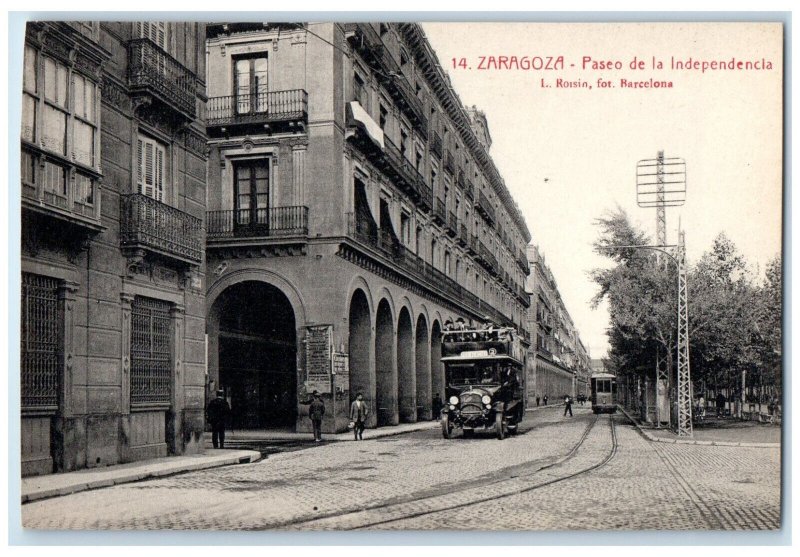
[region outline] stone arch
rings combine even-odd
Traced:
[[[375,323],[375,359],[376,393],[375,401],[377,426],[394,425],[398,424],[397,376],[396,339],[392,306],[390,300],[382,297],[377,307]]]
[[[375,374],[372,329],[372,314],[367,293],[361,288],[356,288],[350,297],[348,308],[348,343],[349,365],[349,402],[351,403],[360,391],[363,395],[365,400],[371,407],[367,425],[373,425],[375,418]]]
[[[440,400],[445,401],[445,384],[443,368],[441,361],[441,339],[442,327],[439,319],[434,319],[431,329],[431,359],[431,372],[432,396],[439,394]]]
[[[415,347],[413,325],[408,307],[404,304],[400,309],[397,327],[397,360],[398,382],[399,416],[401,422],[415,422],[417,418],[416,405],[415,366],[414,351]]]
[[[432,418],[431,366],[430,359],[431,355],[427,317],[421,312],[417,318],[415,340],[416,402],[418,420],[428,420]]]

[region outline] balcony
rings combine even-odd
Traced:
[[[391,176],[389,177],[413,199],[417,199],[420,191],[419,184],[423,179],[421,175],[417,170],[401,151],[387,136],[384,136],[384,143],[385,147],[383,159],[382,170]]]
[[[465,247],[469,245],[469,234],[466,225],[462,223],[459,227],[458,241],[460,245]]]
[[[281,238],[297,236],[308,236],[308,208],[304,206],[285,206],[278,207],[251,209],[217,210],[207,212],[207,240],[209,244],[220,241],[234,239],[248,239]]]
[[[484,267],[488,270],[494,274],[499,274],[499,268],[497,260],[494,254],[490,252],[482,242],[479,242],[478,246],[478,250],[481,261]]]
[[[452,154],[449,150],[445,149],[444,154],[444,169],[452,175],[456,174],[455,173],[455,165],[454,158]]]
[[[101,188],[97,181],[91,180],[85,190],[79,187],[70,188],[65,192],[56,192],[46,188],[40,184],[22,182],[21,196],[23,209],[40,217],[49,218],[54,218],[80,232],[92,235],[104,230],[101,220]],[[77,182],[68,182],[72,184]]]
[[[443,146],[441,136],[437,132],[433,132],[431,139],[430,148],[431,152],[435,154],[440,160],[442,157],[442,152]]]
[[[134,39],[129,42],[128,76],[130,93],[134,97],[142,98],[151,105],[153,101],[168,108],[179,117],[188,120],[193,120],[196,116],[196,76],[166,52],[149,39]]]
[[[448,215],[447,222],[447,232],[448,236],[453,237],[457,236],[458,232],[458,221],[457,216],[454,212],[450,211]]]
[[[457,184],[462,190],[466,188],[466,183],[465,174],[463,170],[459,170],[457,174],[456,184],[457,182]]]
[[[471,201],[474,201],[474,196],[473,183],[467,178],[465,178],[465,183],[464,188],[466,197]]]
[[[146,252],[192,266],[201,263],[203,251],[202,223],[200,219],[145,195],[136,193],[121,196],[120,215],[120,244],[124,251],[131,252],[138,258],[142,258]]]
[[[469,243],[467,244],[468,252],[473,255],[479,255],[478,251],[479,241],[477,235],[471,234],[469,237]]]
[[[476,204],[476,208],[492,225],[495,221],[495,216],[494,209],[488,199],[483,192],[478,192],[478,199]]]
[[[437,198],[434,200],[433,215],[434,220],[438,222],[443,225],[447,222],[447,213],[445,204],[443,200]]]
[[[530,273],[529,264],[523,250],[517,250],[516,262],[519,268],[527,275]]]
[[[399,66],[379,35],[370,23],[347,23],[343,25],[350,46],[376,71],[376,76],[382,83],[399,107],[423,136],[428,136],[428,121],[425,115],[423,106]]]
[[[262,128],[267,126],[280,130],[303,129],[308,119],[308,93],[300,88],[291,90],[262,92],[255,94],[233,95],[209,98],[207,105],[207,125],[211,133],[215,128],[246,127],[258,126]]]

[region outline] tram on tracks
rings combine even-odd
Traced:
[[[489,327],[482,329],[467,329],[444,331],[442,335],[442,359],[446,385],[444,402],[440,417],[443,437],[450,440],[455,429],[462,428],[464,437],[470,437],[477,431],[492,431],[501,441],[508,433],[515,434],[524,415],[524,378],[521,346],[515,329]]]
[[[592,410],[595,414],[604,413],[615,413],[617,409],[617,390],[616,375],[605,373],[597,373],[592,375],[590,379],[591,385],[591,394]]]

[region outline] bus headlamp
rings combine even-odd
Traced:
[[[488,405],[491,403],[491,397],[488,395],[484,395],[481,400],[483,404]]]
[[[455,405],[452,405],[452,403],[449,407],[450,410],[455,410]]]
[[[451,396],[449,400],[449,401],[451,405],[455,405],[459,403],[459,401],[458,397],[454,396]]]

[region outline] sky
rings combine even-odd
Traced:
[[[588,276],[589,270],[610,264],[591,250],[599,231],[593,221],[618,206],[626,210],[634,223],[656,239],[656,209],[636,206],[636,165],[639,160],[656,158],[658,151],[686,160],[686,204],[666,210],[667,244],[676,243],[679,220],[686,235],[687,257],[690,265],[711,248],[715,236],[724,231],[756,270],[781,251],[782,143],[782,28],[777,24],[715,23],[466,23],[422,23],[423,29],[463,103],[485,111],[493,141],[490,152],[558,284],[563,301],[592,357],[603,357],[607,351],[608,308],[605,304],[593,310],[589,303],[597,289]],[[480,68],[490,66],[489,59],[500,56],[552,58],[552,66],[563,56],[563,66],[553,69]],[[671,69],[672,59],[686,63],[750,61],[765,69]],[[620,80],[645,81],[671,81],[672,88],[624,88]],[[592,87],[559,87],[557,80],[581,84]],[[613,87],[599,87],[601,79]]]

